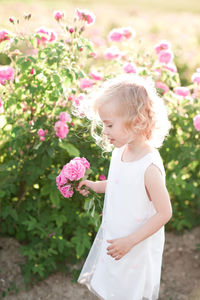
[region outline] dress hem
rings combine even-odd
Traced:
[[[86,286],[90,292],[91,292],[96,296],[100,298],[102,300],[107,300],[104,298],[99,294],[98,294],[92,286],[91,284],[83,283],[82,283],[78,281],[78,283]]]

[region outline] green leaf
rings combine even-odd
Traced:
[[[50,193],[51,185],[52,184],[47,183],[49,184],[44,185],[41,190],[41,195],[48,195]]]
[[[6,194],[5,191],[0,191],[0,197],[2,197]]]
[[[59,147],[67,151],[70,156],[76,156],[74,157],[80,156],[80,152],[79,151],[73,144],[64,142],[60,142],[59,145]]]
[[[56,189],[56,186],[54,190],[51,190],[50,195],[50,199],[52,203],[53,204],[57,207],[61,206],[60,205],[60,200],[58,192]]]

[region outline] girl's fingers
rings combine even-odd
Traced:
[[[81,188],[84,183],[84,181],[83,181],[79,183],[78,188],[79,190]]]

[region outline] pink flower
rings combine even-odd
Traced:
[[[10,39],[9,35],[8,37],[9,33],[7,30],[1,30],[0,33],[0,43],[7,40],[11,40]]]
[[[96,18],[94,14],[89,11],[85,9],[82,9],[84,10],[77,9],[77,15],[80,21],[81,20],[86,21],[88,25],[92,25],[95,21]]]
[[[120,51],[118,47],[116,46],[111,46],[111,47],[106,49],[104,53],[104,56],[105,58],[110,60],[118,58],[120,55]]]
[[[170,49],[171,46],[169,42],[164,40],[160,41],[157,45],[156,43],[155,48],[156,54],[159,54],[162,50],[166,50]]]
[[[69,131],[69,129],[67,125],[68,124],[63,123],[65,122],[59,121],[55,123],[54,128],[55,134],[61,139],[62,139],[66,137]]]
[[[63,17],[64,19],[64,12],[58,11],[54,11],[54,17],[56,21],[60,21]]]
[[[4,109],[3,104],[4,103],[0,98],[0,113],[4,113]]]
[[[95,80],[103,80],[103,76],[102,73],[98,72],[98,71],[94,69],[90,71],[89,75]]]
[[[124,37],[123,35],[123,31],[119,28],[120,29],[112,29],[109,34],[108,37],[109,40],[117,42],[121,42],[122,41]]]
[[[69,28],[69,32],[72,33],[74,32],[74,30],[71,26],[71,28]]]
[[[60,121],[66,123],[67,122],[71,122],[72,120],[71,116],[67,113],[65,112],[61,112],[59,115],[59,117]]]
[[[85,78],[81,78],[83,79],[80,79],[80,88],[83,90],[90,87],[94,84],[94,81],[90,79]]]
[[[9,21],[13,24],[14,24],[14,19],[11,17],[9,17]]]
[[[94,52],[90,53],[91,56],[95,58],[97,58],[97,52]]]
[[[123,28],[116,28],[111,30],[108,36],[108,39],[111,41],[120,42],[126,39],[130,39],[134,37],[135,35],[135,31],[130,27],[125,27]]]
[[[163,65],[164,68],[174,73],[178,72],[177,71],[177,68],[175,64],[171,63],[170,63],[166,65]]]
[[[157,81],[155,85],[157,86],[155,87],[162,90],[162,94],[163,94],[169,91],[169,87],[165,84],[162,82]]]
[[[72,181],[74,180],[78,180],[84,176],[85,174],[86,169],[84,165],[83,165],[81,161],[77,160],[73,160],[69,163],[67,164],[63,167],[63,173],[65,177],[66,178]]]
[[[158,58],[159,62],[166,64],[167,64],[171,63],[173,59],[173,55],[172,51],[168,50],[163,50],[159,52]]]
[[[125,28],[120,28],[122,29],[124,38],[129,39],[130,39],[134,38],[136,34],[135,35],[135,30],[134,32],[133,28],[129,27],[123,27]]]
[[[196,115],[193,119],[193,123],[196,130],[199,131],[200,131],[200,115]]]
[[[136,73],[137,71],[136,66],[132,63],[125,63],[123,66],[123,68],[124,72],[129,73]]]
[[[200,72],[197,72],[193,74],[192,77],[192,82],[195,83],[200,84]]]
[[[56,32],[55,34],[54,32],[43,27],[42,27],[38,29],[37,28],[36,32],[39,36],[40,34],[41,39],[37,38],[37,42],[38,46],[40,44],[45,44],[47,42],[52,42],[56,40],[57,38]]]
[[[73,189],[72,189],[70,184],[67,185],[62,187],[59,187],[59,190],[64,197],[66,198],[70,198],[72,197],[74,193]]]
[[[176,87],[175,90],[175,94],[180,96],[187,97],[189,94],[189,89],[186,87]]]
[[[70,161],[70,162],[74,161],[78,161],[83,164],[83,166],[87,169],[91,168],[90,167],[90,163],[87,161],[88,160],[83,157],[82,158],[78,157],[75,157],[75,158]]]
[[[71,101],[75,100],[74,99],[74,95],[72,94],[68,96],[68,100]]]
[[[61,173],[56,177],[56,183],[58,187],[63,185],[67,183],[67,179],[64,175],[63,171],[59,172]]]
[[[45,133],[43,129],[39,129],[37,132],[37,133],[40,137],[44,137],[45,135]]]
[[[43,137],[42,135],[40,138],[41,141],[44,141],[45,139],[44,135]]]
[[[84,99],[84,95],[86,94],[80,93],[74,100],[76,106],[79,106],[80,102],[80,101]]]
[[[30,126],[33,126],[34,125],[34,121],[32,120],[30,120],[29,123]]]
[[[0,67],[0,84],[3,84],[4,85],[6,81],[13,80],[14,78],[14,69],[12,67],[8,67],[6,66],[4,67]]]
[[[103,174],[102,174],[99,176],[99,180],[102,181],[106,180],[106,176]]]
[[[34,68],[32,68],[30,72],[30,73],[32,76],[35,72]]]

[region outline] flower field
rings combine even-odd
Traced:
[[[173,207],[173,217],[167,225],[167,231],[183,232],[199,225],[200,201],[199,188],[200,170],[199,166],[200,156],[200,56],[199,52],[200,40],[199,17],[192,9],[185,11],[182,2],[182,12],[178,12],[178,5],[173,11],[168,7],[149,7],[145,1],[136,2],[135,7],[128,0],[126,8],[119,2],[114,7],[110,4],[92,2],[87,4],[59,3],[41,1],[33,3],[22,2],[13,10],[14,3],[2,2],[2,16],[0,26],[0,204],[0,235],[14,237],[21,244],[20,253],[25,259],[22,269],[22,274],[26,285],[48,277],[52,272],[59,271],[70,272],[70,267],[78,263],[86,257],[101,220],[103,196],[91,193],[85,198],[76,191],[76,182],[85,176],[95,180],[106,180],[111,152],[103,153],[90,133],[90,120],[82,113],[81,104],[97,91],[105,80],[119,74],[136,74],[153,78],[157,92],[164,100],[168,110],[171,127],[169,135],[160,149],[166,171],[166,181]],[[76,267],[72,272],[73,276],[77,277]],[[200,7],[196,6],[196,12],[200,11]],[[67,262],[63,270],[63,261]],[[2,295],[7,295],[3,290]]]

